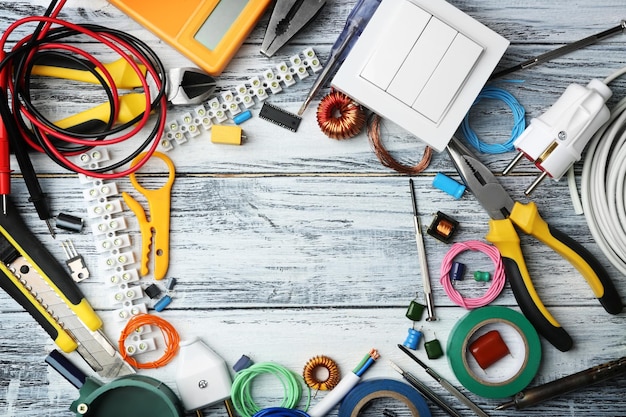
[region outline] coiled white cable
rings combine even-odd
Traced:
[[[599,129],[589,142],[583,166],[581,181],[581,193],[585,217],[593,237],[609,260],[621,273],[626,274],[626,205],[625,201],[626,159],[626,96],[612,109],[609,121]],[[626,73],[626,67],[605,78],[604,82],[607,84]]]

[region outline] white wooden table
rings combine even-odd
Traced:
[[[336,360],[345,374],[374,346],[383,357],[365,376],[400,378],[386,363],[388,358],[408,369],[468,416],[472,415],[395,347],[404,340],[411,323],[405,316],[407,305],[422,288],[414,237],[408,178],[382,166],[371,150],[365,133],[346,141],[330,140],[319,131],[313,111],[319,99],[308,110],[296,134],[257,118],[259,105],[253,109],[254,118],[242,125],[248,140],[240,147],[211,144],[208,133],[170,151],[177,173],[172,195],[170,276],[179,279],[173,303],[160,315],[175,326],[183,339],[200,337],[231,365],[244,353],[257,362],[273,361],[299,372],[310,357],[325,354]],[[536,241],[523,236],[522,245],[542,299],[575,340],[575,348],[564,354],[542,339],[543,359],[531,387],[625,355],[624,314],[612,316],[605,312],[574,268]],[[454,0],[450,2],[512,41],[502,63],[503,67],[612,27],[626,16],[622,0],[570,1]],[[55,344],[9,296],[0,293],[0,416],[69,416],[68,406],[77,396],[76,390],[43,361]],[[592,78],[602,78],[625,64],[623,35],[515,75],[525,82],[506,86],[526,108],[528,119],[542,114],[572,82],[585,84]],[[311,45],[323,62],[355,1],[332,0],[314,24],[269,60],[258,53],[269,16],[265,16],[218,81],[218,89],[228,89]],[[54,241],[27,201],[26,188],[18,171],[13,174],[13,197],[33,232],[62,261],[65,256],[59,242],[70,238],[93,274],[79,286],[105,320],[105,329],[112,340],[117,340],[109,288],[88,224],[79,235],[60,230]],[[458,178],[446,154],[436,154],[426,172],[414,177],[420,217],[425,227],[438,209],[456,218],[462,225],[456,241],[485,238],[488,217],[469,192],[457,201],[430,185],[437,171]],[[492,411],[501,401],[468,394],[491,415],[613,416],[626,414],[625,380],[624,376],[523,411]],[[589,248],[608,270],[622,296],[626,293],[626,281],[608,262],[589,233],[584,217],[574,213],[565,181],[547,181],[532,194],[545,219]],[[189,61],[103,0],[69,1],[61,17],[76,23],[94,23],[124,30],[144,40],[158,53],[168,68],[190,65]],[[77,176],[56,166],[43,154],[32,157],[54,214],[64,212],[86,218],[86,206]],[[445,348],[451,327],[467,312],[449,301],[438,282],[439,268],[448,246],[426,235],[426,249],[439,321],[421,324],[427,341],[437,337]],[[494,103],[475,115],[474,124],[483,141],[502,142],[510,135],[511,116],[502,103]],[[54,120],[81,110],[90,98],[76,84],[63,90],[42,92],[41,106]],[[388,122],[385,126],[385,144],[408,164],[418,161],[424,145]],[[16,19],[45,11],[47,1],[6,0],[0,3],[0,26],[3,30]],[[502,182],[514,197],[524,201],[523,191],[538,173],[529,164],[522,164]],[[295,113],[312,82],[312,77],[271,98],[271,102]],[[174,387],[176,361],[161,369],[141,371]],[[277,386],[259,390],[257,401],[264,406],[274,406],[283,393]],[[479,155],[494,172],[501,172],[513,155]],[[433,369],[460,387],[445,358],[429,361]],[[518,309],[508,284],[493,304]],[[146,184],[161,184],[166,174],[157,168],[144,180]],[[476,254],[471,268],[491,270],[490,262]],[[626,93],[624,81],[615,82],[613,103]],[[483,290],[467,280],[467,294],[479,295]],[[208,408],[205,415],[226,415],[221,406]],[[139,257],[137,224],[132,220],[130,225]],[[190,108],[171,109],[168,118],[178,117]],[[120,190],[133,190],[127,179],[117,181]],[[430,406],[433,416],[446,415],[435,406]],[[325,394],[320,392],[312,403],[318,402]],[[426,358],[422,346],[416,355]],[[84,366],[79,357],[70,356]]]

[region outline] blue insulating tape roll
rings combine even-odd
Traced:
[[[397,400],[405,404],[410,409],[412,417],[430,417],[431,414],[426,402],[419,392],[409,385],[400,381],[391,379],[370,379],[362,382],[356,385],[345,397],[342,402],[338,411],[338,417],[356,417],[363,408],[371,401],[381,398],[389,398]]]

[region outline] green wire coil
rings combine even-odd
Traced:
[[[302,398],[302,389],[305,384],[301,376],[282,366],[271,362],[260,363],[255,364],[237,373],[233,382],[231,389],[231,400],[236,411],[243,417],[251,417],[262,409],[256,404],[252,395],[252,388],[254,379],[263,374],[270,374],[278,378],[283,388],[283,399],[279,407],[292,409],[296,407]],[[305,410],[307,410],[310,404],[310,389],[307,390],[308,395]]]

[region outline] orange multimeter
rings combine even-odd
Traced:
[[[180,0],[176,1],[166,0],[108,0],[114,5],[186,56],[211,75],[219,75],[238,50],[272,0]]]

